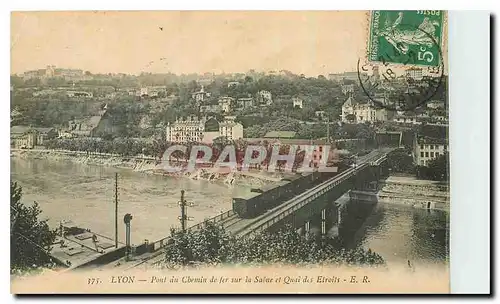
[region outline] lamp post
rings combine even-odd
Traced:
[[[127,262],[129,260],[130,248],[130,223],[132,219],[133,218],[131,214],[127,213],[124,217],[124,222],[126,226],[126,258]]]

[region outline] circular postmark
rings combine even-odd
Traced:
[[[391,41],[392,46],[390,51],[384,51],[376,55],[376,60],[362,62],[360,58],[357,65],[358,79],[361,88],[368,98],[377,106],[393,111],[412,111],[430,101],[439,91],[443,83],[444,73],[444,66],[442,52],[440,47],[434,36],[419,27],[406,24],[400,24],[400,29],[420,33],[420,37],[425,37],[427,44],[419,45],[415,48],[409,49],[407,45],[415,41]],[[368,76],[369,67],[372,67],[373,74]],[[385,33],[390,37],[392,33]],[[436,51],[431,53],[430,49]],[[431,65],[430,62],[436,63]]]

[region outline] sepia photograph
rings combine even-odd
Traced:
[[[450,293],[450,158],[448,72],[448,13],[441,10],[375,10],[371,11],[17,11],[11,13],[10,130],[10,268],[11,294],[73,293]]]

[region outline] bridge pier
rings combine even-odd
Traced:
[[[323,211],[318,214],[314,215],[310,221],[308,221],[310,227],[309,232],[311,234],[315,236],[316,237],[318,237],[322,235],[322,229],[324,222],[322,218]]]
[[[325,230],[323,234],[328,236],[335,237],[339,235],[339,230],[341,214],[341,211],[338,205],[334,202],[335,203],[330,203],[325,210]]]
[[[359,201],[373,203],[377,203],[378,201],[378,194],[370,191],[365,191],[353,190],[349,192],[349,196],[352,201]]]

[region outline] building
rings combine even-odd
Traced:
[[[37,69],[39,70],[34,70],[28,71],[23,73],[23,79],[24,81],[34,79],[40,79],[44,77],[46,73],[45,70],[46,69]]]
[[[13,123],[14,123],[22,118],[22,113],[18,111],[18,109],[16,108],[12,110],[10,114],[10,122]]]
[[[75,121],[69,121],[69,127],[67,131],[72,134],[72,137],[96,137],[102,134],[111,133],[115,132],[115,128],[112,124],[109,113],[107,111],[106,107],[97,114],[86,119]]]
[[[148,88],[146,87],[141,87],[138,93],[140,93],[137,95],[141,97],[145,96],[148,96]]]
[[[237,81],[232,81],[230,82],[229,82],[227,86],[228,88],[238,86],[240,83]]]
[[[77,97],[91,98],[93,97],[93,93],[92,92],[76,91],[67,91],[66,93],[68,97],[72,98]]]
[[[405,71],[406,78],[408,78],[419,81],[423,79],[423,72],[422,68],[418,68],[412,67],[414,68],[410,68]]]
[[[250,97],[246,97],[248,98],[238,98],[237,101],[237,105],[238,109],[245,109],[250,108],[254,106],[254,98]]]
[[[234,100],[234,98],[226,96],[222,97],[220,97],[218,101],[218,104],[221,109],[222,112],[227,113],[231,112],[231,105],[233,104]]]
[[[301,109],[303,108],[303,100],[299,98],[295,97],[293,98],[292,99],[293,107],[295,108],[297,107]]]
[[[53,128],[39,128],[27,126],[12,126],[11,129],[11,146],[17,148],[22,148],[31,149],[37,146],[42,146],[46,140],[57,137],[57,131]]]
[[[20,148],[33,148],[35,144],[35,142],[34,135],[29,131],[31,131],[31,127],[27,126],[12,126],[10,132],[11,143],[11,147]]]
[[[166,130],[166,140],[170,142],[183,143],[191,142],[212,143],[215,138],[220,137],[224,137],[229,140],[235,140],[243,138],[243,126],[239,123],[235,122],[235,116],[226,116],[222,122],[218,122],[214,117],[208,117],[200,118],[192,115],[184,119],[178,119],[173,123],[168,123]]]
[[[211,96],[211,94],[207,92],[205,92],[204,87],[202,84],[200,91],[196,92],[195,92],[191,94],[192,98],[193,99],[197,102],[202,102],[206,100],[207,98]]]
[[[67,69],[57,68],[53,65],[48,65],[45,69],[41,69],[29,71],[23,73],[23,80],[36,79],[61,78],[67,81],[79,81],[84,79],[84,74],[83,70],[77,69]]]
[[[426,103],[427,108],[432,109],[443,109],[445,108],[445,104],[444,101],[438,100],[432,100]]]
[[[326,114],[326,112],[321,110],[319,111],[315,111],[315,116],[322,119]]]
[[[367,122],[385,121],[389,120],[391,114],[387,110],[382,108],[376,107],[374,103],[370,100],[367,102],[357,102],[350,96],[342,106],[342,111],[341,118],[342,122],[362,123]]]
[[[212,104],[210,105],[201,105],[200,108],[200,113],[217,113],[221,112],[222,108],[220,105],[216,104]]]
[[[263,90],[257,93],[257,96],[256,101],[257,99],[257,104],[263,106],[271,105],[272,103],[272,96],[271,92]]]
[[[168,123],[166,129],[166,140],[170,142],[177,142],[181,143],[190,142],[202,142],[203,138],[203,134],[205,130],[205,121],[192,114],[185,119],[182,118],[178,119],[172,124]]]
[[[84,74],[83,70],[77,69],[69,69],[55,68],[55,66],[51,66],[49,67],[51,68],[47,67],[46,71],[49,71],[49,73],[45,73],[52,76],[47,76],[47,78],[51,78],[54,77],[59,78],[63,78],[67,81],[79,81],[83,79],[84,75]]]
[[[42,89],[44,90],[34,91],[32,94],[33,97],[46,96],[54,95],[62,92],[56,90],[50,89]]]
[[[422,122],[418,120],[416,116],[408,116],[402,115],[398,115],[393,118],[393,122],[403,124],[414,124],[412,125],[422,124]]]
[[[337,82],[349,81],[353,82],[354,81],[359,81],[359,77],[361,77],[361,79],[366,79],[368,78],[368,74],[364,72],[359,74],[358,76],[358,72],[343,72],[345,73],[333,74],[329,74],[328,77],[329,80]]]
[[[225,138],[228,140],[235,140],[242,139],[243,137],[243,125],[239,123],[235,122],[236,117],[234,116],[226,116],[225,118],[224,116],[224,121],[219,124],[219,132],[220,136]]]
[[[341,88],[343,94],[346,95],[352,96],[352,95],[354,92],[354,84],[348,84],[346,85],[342,85]]]
[[[448,152],[448,144],[446,139],[426,137],[416,135],[414,142],[414,150],[413,154],[414,160],[415,165],[424,166],[428,166],[429,162],[434,159]]]
[[[338,160],[338,156],[335,150],[335,145],[329,143],[323,139],[317,139],[313,140],[309,139],[300,139],[292,138],[295,136],[295,132],[289,131],[271,131],[266,134],[264,138],[247,138],[244,140],[253,145],[264,145],[272,146],[291,145],[295,146],[298,152],[305,150],[307,146],[313,146],[311,163],[308,165],[311,167],[318,167],[321,163],[325,163],[323,158],[327,157],[327,163]],[[330,146],[329,154],[326,156],[326,151],[322,149],[325,146]]]
[[[113,92],[111,93],[109,93],[105,95],[105,99],[115,99],[117,97],[117,93]]]

